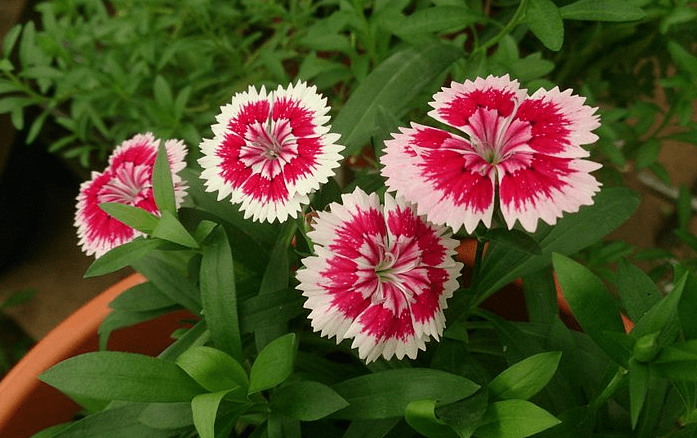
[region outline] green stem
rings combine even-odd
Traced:
[[[594,412],[598,410],[602,405],[606,403],[609,399],[616,391],[628,373],[628,370],[619,366],[617,371],[613,377],[607,385],[589,404],[589,410]]]
[[[485,42],[480,46],[475,49],[472,54],[473,55],[486,51],[490,47],[496,44],[514,28],[524,19],[527,6],[527,0],[521,0],[518,8],[509,22],[503,27],[499,33],[490,39]]]

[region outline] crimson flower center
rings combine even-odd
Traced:
[[[259,173],[263,176],[270,179],[281,173],[285,165],[297,156],[297,143],[289,121],[284,119],[274,120],[270,119],[262,123],[257,123],[250,125],[246,136],[247,142],[240,155],[240,159],[255,172]]]
[[[147,191],[151,185],[150,176],[151,166],[143,165],[134,165],[134,163],[125,163],[116,169],[110,181],[103,186],[98,195],[99,202],[113,202],[131,205],[136,205],[147,197]]]

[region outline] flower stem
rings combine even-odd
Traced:
[[[485,51],[490,47],[496,44],[524,19],[528,0],[521,0],[518,8],[509,22],[503,27],[499,33],[479,46],[472,52],[472,56]]]
[[[616,391],[628,373],[627,369],[620,367],[618,367],[617,371],[610,381],[606,386],[589,404],[589,410],[593,412],[598,410]]]

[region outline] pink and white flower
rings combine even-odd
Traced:
[[[418,211],[434,223],[446,224],[457,230],[463,225],[468,233],[472,233],[480,221],[490,228],[497,195],[501,213],[509,229],[518,221],[526,231],[535,232],[539,218],[552,226],[566,212],[576,212],[583,205],[591,205],[594,194],[599,191],[600,183],[588,173],[601,168],[599,164],[583,159],[590,154],[580,146],[597,141],[597,136],[590,131],[599,126],[599,117],[593,113],[597,110],[584,104],[585,98],[555,88],[549,91],[541,89],[530,95],[506,75],[453,84],[434,95],[430,117],[460,131],[464,136],[441,129],[413,123],[385,143],[385,154],[381,159],[387,187],[417,205]]]
[[[334,143],[341,137],[329,131],[326,99],[316,92],[316,88],[299,81],[294,87],[291,83],[285,90],[280,85],[275,91],[267,92],[263,86],[259,92],[251,85],[247,91],[234,95],[231,102],[221,108],[221,112],[216,118],[218,123],[212,126],[214,138],[202,140],[201,147],[204,157],[198,160],[203,168],[201,176],[205,181],[206,191],[218,191],[218,201],[230,195],[232,204],[240,203],[245,218],[251,217],[255,220],[272,222],[277,219],[282,223],[289,217],[296,218],[302,204],[309,204],[308,195],[334,175],[334,171],[342,157],[339,153],[344,147]]]
[[[358,348],[359,357],[369,362],[381,356],[388,360],[393,356],[415,358],[419,349],[425,350],[425,343],[432,337],[438,340],[444,331],[446,302],[458,287],[458,278],[462,265],[453,259],[458,242],[452,238],[445,227],[437,227],[420,218],[409,204],[386,193],[384,207],[376,194],[368,195],[359,188],[352,193],[341,196],[343,204],[334,203],[330,205],[331,212],[319,212],[313,230],[307,234],[313,242],[316,255],[303,259],[304,268],[298,271],[299,288],[307,298],[305,307],[311,309],[310,318],[313,329],[330,338],[336,336],[337,343],[348,338],[353,338],[352,348]]]
[[[151,133],[137,135],[118,146],[109,158],[108,166],[102,173],[92,172],[91,180],[81,183],[75,220],[80,245],[83,251],[98,258],[113,248],[133,240],[142,233],[111,217],[98,206],[102,203],[113,202],[141,208],[156,215],[160,215],[154,200],[152,185],[152,178],[155,160],[160,142]],[[177,173],[185,167],[186,145],[180,140],[167,140],[165,144],[173,180],[177,209],[183,202],[187,188]]]

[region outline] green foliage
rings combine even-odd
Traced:
[[[130,266],[149,279],[118,297],[99,331],[104,350],[111,331],[184,308],[200,321],[182,332],[158,358],[105,351],[74,357],[46,371],[40,378],[88,405],[107,404],[62,427],[45,431],[43,436],[229,437],[467,437],[496,438],[602,436],[689,436],[697,425],[697,324],[693,315],[697,304],[697,237],[689,231],[693,198],[687,186],[677,191],[675,236],[692,254],[681,261],[669,250],[639,253],[627,243],[602,240],[635,212],[640,197],[619,183],[627,170],[639,169],[672,184],[659,159],[667,139],[697,144],[692,102],[697,96],[694,5],[679,0],[525,0],[508,2],[376,0],[285,1],[221,0],[149,1],[55,0],[38,5],[39,20],[13,28],[4,40],[0,68],[0,113],[8,113],[16,128],[26,130],[27,142],[49,140],[48,150],[98,170],[114,146],[137,132],[153,131],[157,137],[185,139],[191,164],[179,174],[189,188],[184,205],[177,210],[169,164],[161,145],[155,164],[152,190],[160,214],[111,202],[100,205],[108,214],[145,235],[102,255],[85,273],[92,277]],[[597,144],[588,147],[591,159],[605,164],[599,176],[604,186],[592,204],[549,225],[540,223],[535,234],[498,227],[474,233],[480,244],[471,281],[455,292],[446,311],[448,330],[414,360],[361,362],[347,343],[328,340],[309,329],[295,275],[301,257],[314,250],[306,235],[312,227],[312,213],[282,225],[248,222],[236,207],[205,190],[196,166],[199,142],[207,136],[220,106],[252,84],[274,90],[279,83],[310,81],[329,98],[332,131],[340,134],[346,160],[341,177],[327,183],[312,195],[312,207],[321,210],[355,186],[384,195],[384,180],[376,170],[385,140],[410,122],[426,121],[430,99],[445,83],[490,75],[510,74],[531,92],[541,87],[573,88],[601,110]],[[523,277],[528,322],[511,322],[480,308],[486,300],[508,283]],[[559,318],[553,274],[583,332],[571,331]],[[662,269],[645,272],[631,262],[642,259]],[[633,329],[626,334],[621,314],[633,321]],[[665,106],[654,103],[658,94],[665,96]]]

